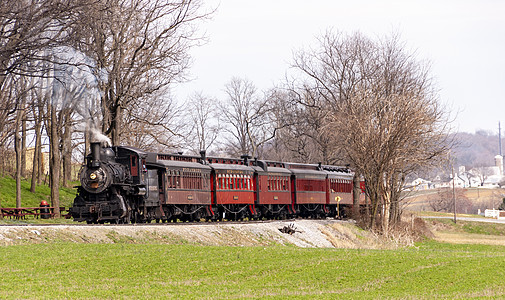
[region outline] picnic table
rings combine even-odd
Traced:
[[[25,219],[29,216],[33,216],[34,218],[38,218],[42,216],[42,215],[46,215],[50,217],[50,218],[54,218],[54,207],[30,207],[12,208],[0,207],[0,215],[3,217],[7,217],[17,219]],[[60,207],[60,213],[65,212],[65,207]]]

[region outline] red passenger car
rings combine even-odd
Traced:
[[[271,218],[284,218],[294,214],[291,190],[291,178],[292,172],[288,169],[287,169],[285,164],[280,162],[273,162],[255,161],[255,181],[257,186],[256,193],[256,207],[262,217]]]
[[[254,170],[243,161],[238,159],[214,159],[210,158],[209,162],[212,169],[212,203],[218,207],[218,218],[235,219],[241,219],[256,214],[254,206],[255,195]]]
[[[292,187],[292,198],[294,202],[294,206],[300,216],[304,217],[311,216],[318,216],[320,217],[326,214],[326,204],[327,200],[326,193],[326,181],[327,173],[321,169],[321,165],[305,164],[299,164],[289,163],[287,168],[293,173],[291,183]]]
[[[353,178],[354,174],[346,167],[329,166],[323,166],[323,169],[328,173],[327,178],[327,200],[328,208],[330,212],[330,216],[343,216],[344,208],[350,208],[353,204]]]

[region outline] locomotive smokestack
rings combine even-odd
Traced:
[[[206,164],[206,152],[205,150],[201,150],[200,152],[202,164]]]
[[[101,146],[99,142],[94,142],[90,144],[91,152],[91,167],[99,167],[100,165],[100,150]]]
[[[249,163],[249,159],[252,157],[248,155],[242,155],[241,158],[242,158],[244,162],[244,166],[245,165],[247,166]]]

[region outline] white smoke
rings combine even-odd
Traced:
[[[93,127],[88,128],[91,134],[91,143],[95,143],[97,142],[101,143],[102,146],[107,147],[111,147],[112,145],[111,140],[99,130]]]
[[[70,108],[78,114],[75,119],[78,123],[75,130],[90,133],[91,142],[100,142],[104,146],[111,146],[111,140],[99,130],[100,103],[102,94],[99,88],[99,83],[106,80],[107,75],[105,71],[101,70],[97,70],[95,62],[84,54],[70,47],[60,47],[53,52],[54,57],[63,63],[55,64],[53,68],[53,75],[48,79],[50,88],[47,92],[50,93],[50,99],[59,109]]]

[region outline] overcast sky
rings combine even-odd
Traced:
[[[259,0],[253,1],[231,0],[206,0],[206,6],[218,8],[212,19],[201,25],[201,30],[206,32],[208,43],[192,50],[193,64],[190,71],[191,82],[180,85],[175,91],[178,97],[186,98],[196,91],[220,99],[224,98],[224,86],[234,76],[249,79],[260,90],[271,88],[282,80],[292,60],[293,51],[316,44],[316,38],[329,29],[351,33],[358,31],[372,38],[399,32],[408,49],[415,53],[420,60],[426,59],[432,62],[432,73],[439,86],[441,99],[449,105],[456,120],[453,125],[456,131],[474,132],[480,128],[498,133],[498,121],[505,129],[505,0],[436,0],[412,1],[408,0],[386,1],[363,0],[345,1],[317,0]]]

